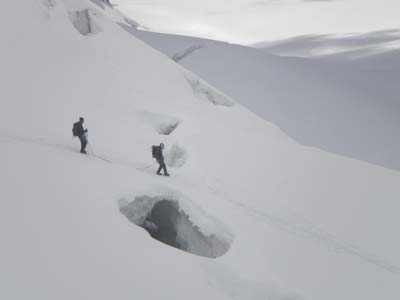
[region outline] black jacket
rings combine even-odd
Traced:
[[[155,149],[154,157],[158,160],[160,161],[164,161],[164,158],[161,146],[157,146]]]
[[[78,122],[74,123],[74,125],[75,131],[78,137],[80,137],[84,135],[85,134],[85,130],[82,123],[81,122]]]

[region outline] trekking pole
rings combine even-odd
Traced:
[[[92,144],[88,142],[88,147],[91,153],[95,158],[96,156],[91,145]]]
[[[93,148],[89,140],[88,136],[88,132],[86,130],[85,135],[85,136],[87,143],[88,147],[92,155],[92,156],[97,157],[94,151],[93,152]]]

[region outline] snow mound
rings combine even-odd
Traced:
[[[186,162],[188,157],[188,154],[186,150],[181,146],[177,144],[173,144],[169,150],[167,151],[165,156],[166,162],[169,167],[179,168],[183,166]]]
[[[196,255],[211,258],[216,258],[226,254],[231,245],[231,241],[230,234],[220,225],[198,208],[194,208],[188,209],[188,205],[184,210],[182,200],[171,196],[150,196],[144,195],[136,197],[130,202],[125,197],[119,201],[120,208],[120,212],[125,216],[133,223],[143,228],[155,239],[168,245]],[[196,224],[195,219],[200,221]]]
[[[150,112],[142,112],[141,115],[142,119],[147,123],[151,125],[159,134],[164,135],[169,135],[179,126],[182,121],[181,119],[176,117],[167,115]]]
[[[217,105],[225,106],[230,107],[236,103],[232,100],[221,92],[211,86],[201,79],[187,71],[185,73],[185,77],[187,81],[192,89],[195,96],[199,99],[207,101]]]
[[[86,36],[96,34],[102,31],[99,25],[94,21],[94,17],[96,14],[95,12],[89,9],[82,9],[84,10],[79,10],[74,12],[70,12],[69,15],[71,21],[77,31]]]

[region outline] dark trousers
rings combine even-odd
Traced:
[[[84,153],[87,151],[85,150],[88,142],[87,143],[87,139],[85,135],[81,135],[83,136],[79,136],[79,139],[81,143],[81,148],[80,152],[83,153]]]
[[[165,176],[165,174],[168,174],[164,160],[157,160],[158,164],[159,164],[159,168],[157,172],[157,174],[160,174],[161,170],[163,170]]]

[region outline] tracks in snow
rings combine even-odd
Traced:
[[[332,250],[356,257],[366,262],[374,265],[380,268],[395,274],[400,274],[400,267],[399,267],[383,258],[363,250],[349,243],[340,240],[336,237],[328,233],[323,231],[314,225],[310,223],[303,221],[297,223],[293,221],[291,222],[283,218],[262,212],[259,212],[242,204],[236,203],[236,205],[240,206],[250,212],[263,221],[279,229],[321,245]]]
[[[282,217],[276,214],[272,214],[266,213],[245,205],[244,204],[234,200],[224,191],[219,191],[214,187],[208,186],[214,193],[219,194],[230,203],[246,211],[259,220],[277,229],[327,248],[336,252],[356,257],[367,263],[374,265],[379,268],[394,274],[400,275],[400,267],[384,258],[364,250],[352,244],[341,240],[337,237],[319,228],[310,222],[298,217],[296,217],[294,213],[292,220],[288,220],[288,218]]]
[[[17,142],[36,145],[72,152],[78,155],[83,156],[79,152],[75,152],[75,148],[71,146],[67,146],[64,144],[52,142],[46,139],[42,138],[20,137],[13,136],[7,135],[0,135],[0,143],[9,142]],[[131,163],[114,161],[102,156],[97,155],[93,150],[90,144],[88,144],[88,149],[91,154],[88,156],[102,161],[106,163],[134,169],[142,172],[149,168],[155,164],[155,162],[150,165],[142,166],[137,166]]]
[[[295,220],[295,218],[291,221],[286,218],[263,212],[257,210],[232,199],[225,191],[220,191],[214,187],[208,185],[209,189],[212,190],[215,194],[219,194],[230,203],[246,211],[261,221],[273,227],[285,232],[320,245],[332,250],[358,258],[368,263],[394,274],[400,274],[400,267],[381,257],[363,250],[358,247],[343,241],[331,234],[324,231],[307,221],[303,220]],[[72,151],[74,148],[61,144],[54,143],[42,138],[32,138],[3,135],[0,138],[0,143],[13,141],[34,144],[59,149]],[[139,167],[129,163],[119,162],[112,161],[106,158],[93,154],[93,157],[107,163],[132,168],[142,172],[155,164]]]

